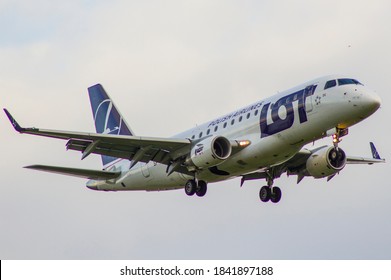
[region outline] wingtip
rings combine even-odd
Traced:
[[[15,130],[19,132],[23,132],[24,128],[21,127],[10,113],[6,108],[3,108],[4,111],[11,123]]]
[[[373,158],[376,159],[380,160],[382,159],[379,154],[373,142],[370,142],[370,146]]]
[[[10,114],[11,115],[7,109],[5,108],[3,108],[4,113],[5,112],[9,119]]]

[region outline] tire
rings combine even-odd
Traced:
[[[198,185],[196,188],[196,194],[198,197],[202,197],[206,194],[207,190],[207,183],[204,181],[200,181],[199,180]]]
[[[278,187],[274,187],[272,188],[271,197],[271,202],[276,203],[277,203],[281,200],[282,194],[282,192],[280,188]]]
[[[185,185],[184,190],[185,188],[185,193],[189,196],[193,196],[196,192],[196,182],[193,180],[188,180]]]
[[[264,186],[260,189],[259,196],[261,201],[264,202],[268,202],[270,200],[271,196],[271,192],[270,187],[266,186]]]

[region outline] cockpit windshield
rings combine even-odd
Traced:
[[[325,85],[324,89],[328,89],[329,88],[334,87],[338,84],[336,84],[336,80],[329,80],[331,81],[327,81]]]
[[[347,78],[343,79],[338,79],[338,84],[341,85],[354,84],[359,85],[363,85],[360,82],[354,79],[350,79]]]
[[[342,78],[344,79],[331,80],[327,81],[324,88],[325,90],[329,88],[331,88],[337,86],[337,80],[338,82],[338,86],[346,85],[351,84],[360,85],[364,85],[357,80],[355,79],[346,78]]]

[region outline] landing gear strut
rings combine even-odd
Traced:
[[[193,179],[192,180],[188,180],[185,185],[185,193],[189,196],[193,196],[195,193],[198,197],[202,197],[206,194],[207,190],[207,184],[205,181]]]
[[[342,137],[347,135],[349,131],[348,132],[348,128],[342,129],[337,127],[336,130],[335,134],[332,135],[333,143],[333,144],[337,151],[338,149],[338,144],[342,141]]]
[[[273,203],[277,203],[281,200],[282,194],[281,190],[279,187],[275,186],[273,188],[273,181],[272,177],[269,177],[267,181],[268,181],[268,185],[261,188],[259,194],[260,200],[263,202],[268,202],[269,200]]]

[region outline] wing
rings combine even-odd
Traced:
[[[92,133],[86,133],[66,131],[50,130],[35,128],[22,128],[5,108],[4,110],[16,131],[20,133],[36,135],[59,139],[68,140],[66,145],[67,149],[82,151],[82,160],[91,153],[132,160],[132,168],[138,161],[145,162],[153,161],[168,165],[186,155],[191,151],[191,141],[187,139],[163,138],[116,135]]]
[[[300,151],[293,157],[287,161],[281,164],[269,167],[267,167],[256,172],[251,173],[242,175],[241,185],[248,180],[262,179],[275,178],[279,178],[283,173],[287,173],[289,175],[298,175],[297,184],[306,176],[308,176],[308,172],[306,170],[306,164],[308,159],[312,154],[327,146],[323,146],[313,150],[303,149]],[[370,144],[372,154],[372,158],[361,157],[355,156],[346,156],[346,164],[365,164],[384,163],[386,159],[382,159],[376,149],[374,144],[371,141]],[[328,180],[332,179],[335,175],[335,174],[328,177]]]
[[[307,160],[313,152],[306,149],[300,151],[293,157],[287,161],[281,164],[272,166],[270,167],[266,167],[256,172],[251,173],[242,175],[241,186],[243,185],[245,181],[250,180],[264,179],[273,178],[279,178],[285,171],[289,175],[293,174],[298,175],[305,166]],[[299,175],[298,182],[301,181],[304,176]]]
[[[385,159],[381,159],[381,158],[373,142],[370,142],[370,146],[372,154],[372,158],[359,157],[355,156],[348,156],[347,159],[347,163],[350,164],[365,164],[384,163],[385,161]]]

